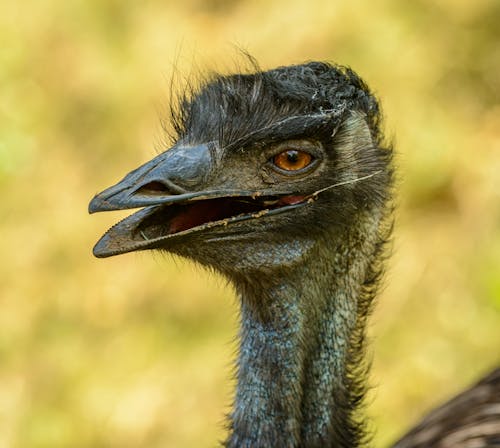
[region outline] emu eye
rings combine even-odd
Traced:
[[[274,156],[272,160],[275,166],[283,170],[288,171],[297,171],[302,169],[308,166],[312,162],[313,158],[309,153],[302,151],[293,149],[289,149],[282,152]]]

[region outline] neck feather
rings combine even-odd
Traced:
[[[344,446],[355,447],[365,442],[364,422],[359,413],[364,396],[366,369],[364,361],[364,340],[365,324],[379,275],[378,262],[384,239],[367,240],[366,234],[351,235],[335,246],[330,238],[316,242],[293,266],[281,271],[246,277],[235,282],[241,296],[241,343],[238,364],[238,382],[233,413],[230,417],[231,432],[226,447],[298,447],[302,448]]]

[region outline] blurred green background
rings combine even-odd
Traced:
[[[229,71],[241,60],[235,45],[245,48],[266,68],[314,59],[337,61],[351,66],[362,75],[382,99],[387,119],[387,132],[396,142],[399,171],[399,205],[393,255],[379,305],[371,321],[373,370],[368,411],[374,422],[376,447],[386,445],[429,408],[450,396],[500,361],[500,3],[495,0],[334,1],[330,0],[209,0],[160,1],[44,0],[27,2],[1,1],[0,11],[0,447],[215,447],[224,436],[223,415],[228,411],[234,384],[231,377],[237,327],[237,303],[225,281],[181,260],[147,253],[97,261],[90,253],[94,242],[120,214],[87,215],[88,199],[163,148],[159,116],[168,102],[168,85],[175,66],[182,75],[206,67]]]

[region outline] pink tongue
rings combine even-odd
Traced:
[[[279,200],[278,204],[283,205],[292,205],[297,204],[304,201],[305,197],[306,196],[284,196]]]
[[[250,211],[243,209],[238,210],[234,208],[234,203],[230,202],[210,201],[201,201],[197,203],[188,206],[170,221],[169,234],[177,233],[210,222],[219,220],[228,217],[242,213],[250,213]],[[293,205],[304,201],[307,196],[289,195],[281,198],[277,204],[279,206]]]
[[[213,220],[217,220],[220,213],[220,210],[211,203],[207,201],[207,203],[200,203],[189,207],[184,211],[180,213],[171,220],[169,231],[170,234],[180,232]]]

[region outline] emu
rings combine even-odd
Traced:
[[[171,118],[175,132],[173,147],[128,174],[123,180],[94,197],[89,206],[90,212],[140,208],[106,232],[93,249],[96,257],[106,257],[133,251],[155,249],[186,257],[219,272],[233,284],[240,298],[241,322],[236,391],[225,447],[279,447],[355,447],[370,444],[362,411],[368,367],[365,361],[365,327],[383,271],[384,260],[392,229],[393,179],[392,149],[382,137],[380,104],[363,80],[349,68],[320,62],[309,63],[244,74],[214,75],[194,88],[186,88],[172,108]],[[401,448],[421,446],[489,446],[500,441],[500,370],[477,386],[430,419],[432,424],[419,427],[395,445]],[[479,399],[473,415],[465,418],[460,428],[446,422],[463,408],[463,398],[467,404]],[[484,386],[489,388],[486,396],[477,393]],[[473,429],[461,432],[465,424]]]

